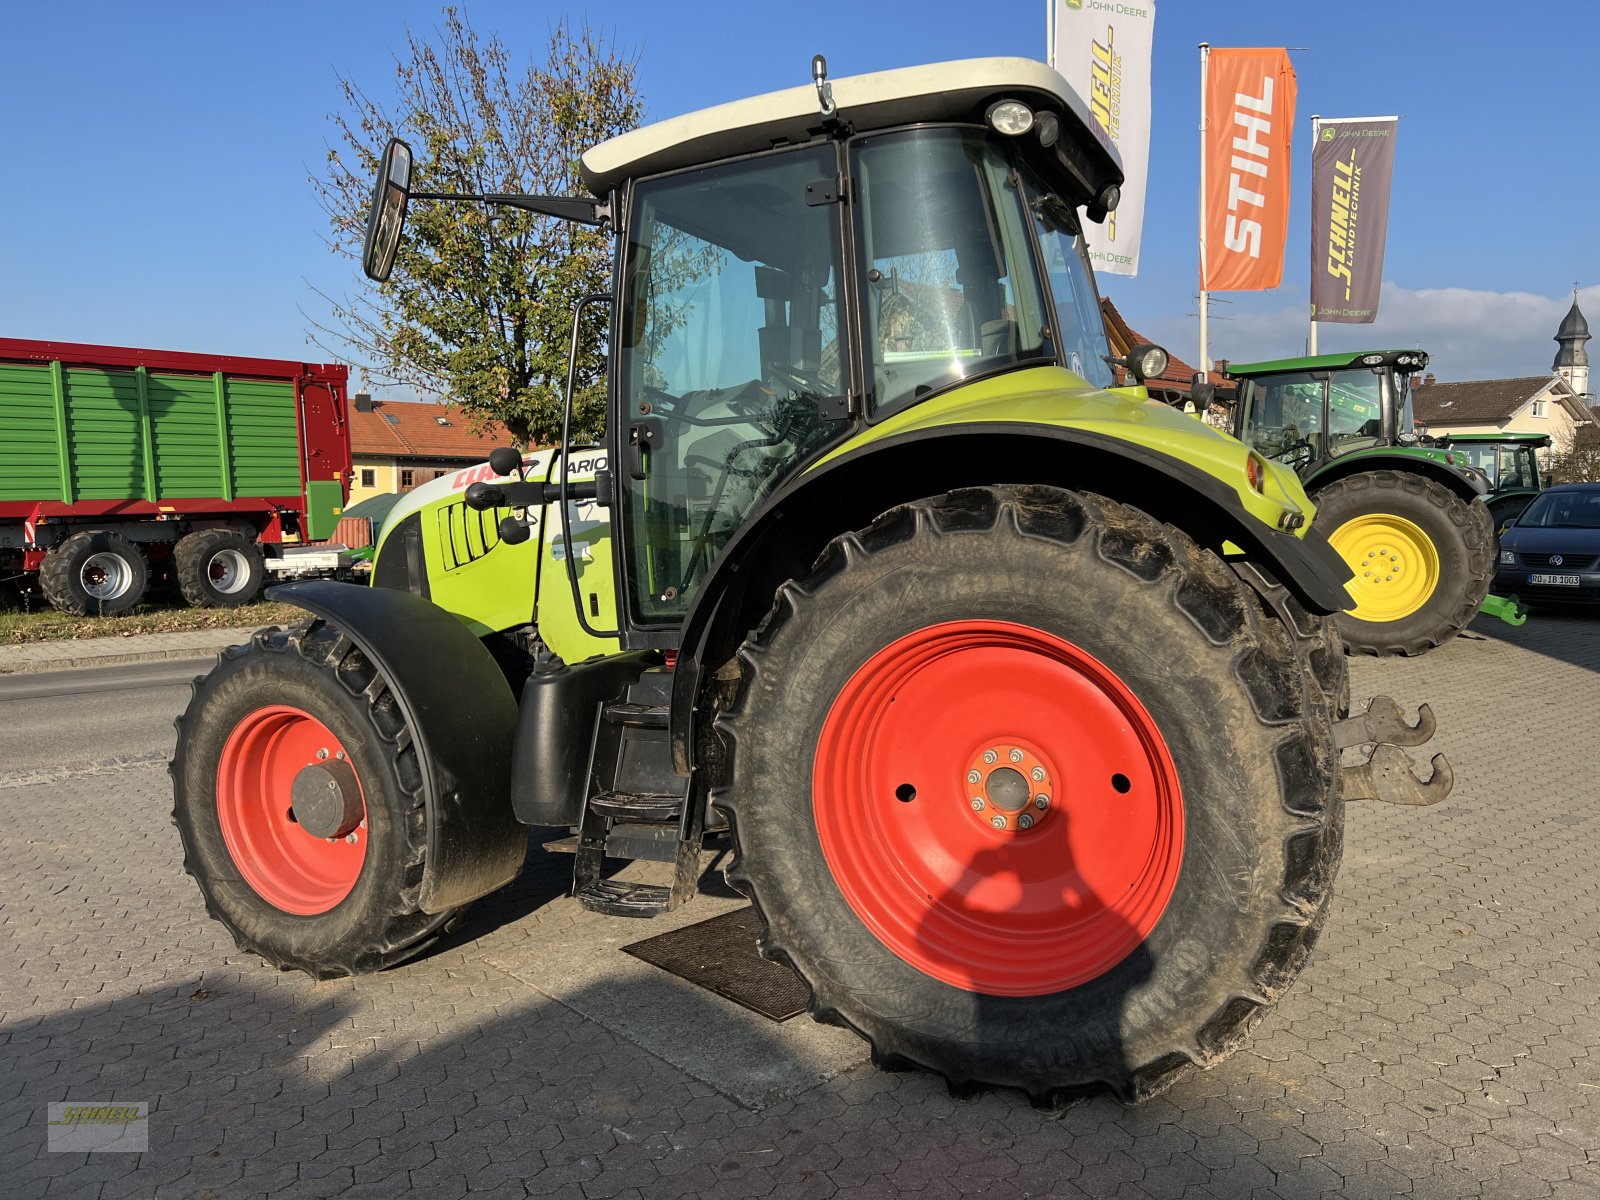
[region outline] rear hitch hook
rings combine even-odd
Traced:
[[[1389,696],[1375,696],[1364,712],[1352,715],[1334,724],[1335,744],[1340,750],[1366,744],[1385,743],[1395,746],[1418,746],[1431,739],[1436,729],[1436,721],[1430,707],[1425,703],[1419,706],[1415,724],[1408,724],[1399,705]]]
[[[1454,784],[1453,770],[1443,754],[1434,755],[1431,762],[1432,773],[1426,781],[1418,778],[1414,772],[1414,762],[1401,748],[1390,744],[1378,744],[1373,750],[1366,763],[1343,768],[1341,774],[1341,795],[1346,802],[1367,799],[1403,805],[1422,806],[1437,804],[1448,796]]]

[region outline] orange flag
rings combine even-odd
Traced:
[[[1255,290],[1277,287],[1281,283],[1289,208],[1290,154],[1297,81],[1286,51],[1280,48],[1210,49],[1204,101],[1205,116],[1201,275],[1202,291]]]

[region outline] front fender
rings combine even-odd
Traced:
[[[423,598],[406,591],[319,580],[282,585],[267,590],[269,598],[298,606],[341,631],[367,656],[387,683],[416,748],[429,835],[419,907],[434,914],[472,901],[510,882],[520,871],[527,847],[528,831],[515,820],[510,803],[510,773],[518,704],[489,651],[457,618]]]

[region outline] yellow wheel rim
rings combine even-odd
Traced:
[[[1355,573],[1346,586],[1357,606],[1347,614],[1366,622],[1395,622],[1420,610],[1434,594],[1441,574],[1438,550],[1423,529],[1403,517],[1383,512],[1355,517],[1335,529],[1329,541]]]

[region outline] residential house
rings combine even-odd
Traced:
[[[485,461],[494,447],[513,444],[510,434],[496,422],[481,434],[457,408],[445,404],[375,400],[367,392],[353,395],[350,414],[354,472],[349,501],[352,505],[373,495],[405,491],[436,478]]]
[[[1146,389],[1152,397],[1181,408],[1190,400],[1196,369],[1172,353],[1170,347],[1163,347],[1169,354],[1169,366],[1161,375],[1146,381]],[[1148,344],[1152,341],[1131,328],[1109,298],[1101,297],[1101,307],[1111,354],[1124,357],[1135,345]],[[1217,370],[1207,371],[1206,379],[1230,402],[1234,394],[1234,384]],[[1214,404],[1215,413],[1206,414],[1208,422],[1227,428],[1229,424],[1226,406]],[[1115,368],[1118,384],[1128,382],[1123,368]]]
[[[1431,373],[1413,384],[1414,417],[1433,434],[1508,432],[1549,434],[1552,445],[1540,453],[1542,463],[1569,450],[1579,428],[1597,424],[1589,382],[1589,364],[1585,343],[1591,338],[1575,294],[1573,304],[1555,336],[1559,348],[1549,375],[1438,384]]]

